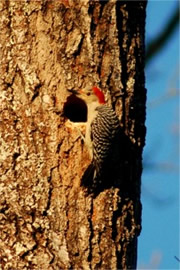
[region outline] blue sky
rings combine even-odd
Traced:
[[[139,237],[138,256],[138,269],[180,269],[180,264],[175,258],[176,255],[180,259],[179,244],[180,239],[179,234],[179,173],[178,169],[179,165],[179,150],[178,145],[179,137],[178,133],[179,115],[179,79],[178,81],[179,72],[178,68],[179,62],[179,33],[177,28],[166,45],[161,51],[148,65],[146,71],[147,104],[147,118],[146,123],[147,129],[146,146],[144,150],[144,155],[145,167],[142,178],[142,202],[143,206],[142,227],[141,237]],[[160,1],[149,1],[147,9],[146,38],[147,42],[160,33],[168,19],[171,15],[178,1]]]

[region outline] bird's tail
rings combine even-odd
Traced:
[[[101,176],[100,171],[97,171],[97,168],[92,162],[88,167],[84,173],[83,177],[82,178],[81,185],[85,187],[87,189],[88,193],[88,194],[92,194],[96,197],[99,192],[100,192],[101,188],[102,179]]]
[[[85,187],[90,187],[92,185],[92,181],[94,176],[95,167],[94,167],[93,163],[91,163],[86,170],[83,175],[81,185]]]

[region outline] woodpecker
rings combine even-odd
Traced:
[[[98,184],[102,182],[105,175],[110,167],[109,164],[113,162],[113,150],[115,146],[116,139],[120,130],[120,125],[119,120],[115,112],[112,107],[108,106],[105,101],[105,97],[103,92],[99,88],[94,86],[91,90],[78,90],[80,91],[70,90],[85,102],[87,106],[87,115],[86,134],[84,139],[89,151],[90,156],[92,160],[91,169],[93,169],[93,173],[91,173],[92,179],[92,188],[95,188]],[[89,171],[86,175],[90,175]],[[111,174],[109,171],[109,175]]]

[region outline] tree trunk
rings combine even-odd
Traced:
[[[111,269],[136,269],[137,239],[140,232],[141,220],[140,188],[142,168],[142,151],[145,139],[145,108],[146,92],[144,88],[144,49],[145,1],[120,1],[112,0],[106,1],[76,0],[27,0],[15,1],[0,0],[0,57],[1,61],[0,74],[0,263],[0,269]],[[94,85],[100,87],[104,92],[109,103],[113,105],[119,118],[121,127],[125,137],[120,154],[119,169],[119,180],[108,187],[103,189],[95,196],[87,193],[81,179],[91,161],[86,147],[81,139],[79,128],[84,133],[86,124],[86,107],[69,95],[67,90],[86,88]],[[85,121],[76,127],[78,121]]]

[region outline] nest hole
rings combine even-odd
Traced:
[[[81,99],[75,96],[76,95],[72,95],[68,97],[66,103],[64,105],[64,114],[70,121],[75,122],[86,122],[87,120],[87,106],[85,102]]]

